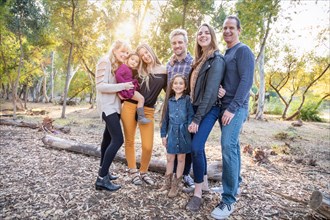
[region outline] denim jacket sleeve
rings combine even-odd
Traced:
[[[201,121],[215,103],[217,99],[218,92],[220,84],[224,76],[225,67],[225,63],[224,58],[220,55],[218,55],[214,57],[212,62],[210,62],[210,67],[205,74],[207,74],[206,80],[204,88],[203,96],[200,103],[199,102],[198,107],[193,119],[193,123],[200,124]]]
[[[186,96],[186,108],[188,115],[188,124],[189,126],[192,121],[194,116],[194,112],[193,107],[190,101],[190,97],[188,96]]]
[[[163,119],[162,120],[160,131],[161,137],[162,138],[167,136],[168,127],[169,117],[169,108],[167,108],[167,110],[165,114]]]

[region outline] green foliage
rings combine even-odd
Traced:
[[[236,4],[236,11],[241,21],[241,26],[243,33],[240,37],[240,40],[250,46],[252,50],[259,52],[262,41],[265,36],[266,30],[266,22],[270,16],[270,23],[274,23],[279,15],[280,7],[279,0],[259,0],[255,1],[245,0],[239,0]]]
[[[149,43],[163,63],[166,63],[172,53],[171,48],[169,37],[170,32],[174,29],[179,28],[183,28],[187,31],[188,35],[188,50],[192,55],[194,52],[194,46],[196,33],[198,28],[202,23],[206,16],[214,12],[214,0],[195,1],[169,0],[167,4],[162,6],[161,10],[164,14],[152,23],[152,28],[153,32],[149,38]]]
[[[283,111],[284,107],[283,103],[280,101],[278,97],[274,97],[270,96],[270,101],[265,103],[265,113],[268,114],[277,115],[281,115]]]
[[[320,113],[319,108],[320,104],[318,103],[312,102],[303,106],[303,107],[300,112],[300,118],[304,121],[312,121],[321,122],[322,120],[320,116],[319,117]]]
[[[284,154],[289,155],[291,152],[291,150],[288,145],[275,145],[271,147],[272,151],[276,154]]]
[[[82,99],[86,97],[86,95],[91,93],[91,89],[92,89],[91,85],[91,81],[86,73],[82,71],[78,72],[77,72],[73,78],[71,83],[70,86],[68,95],[69,99],[72,98],[78,98]]]

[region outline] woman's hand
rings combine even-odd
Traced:
[[[218,91],[218,98],[220,98],[224,97],[224,96],[226,92],[226,91],[222,86],[221,84]]]
[[[198,129],[199,125],[193,122],[191,122],[191,123],[188,127],[188,131],[191,133],[197,133],[198,131]]]
[[[126,83],[125,84],[125,90],[129,90],[134,88],[134,84],[132,82],[128,82]]]
[[[165,136],[163,139],[162,137],[162,142],[163,146],[167,148],[167,138]]]

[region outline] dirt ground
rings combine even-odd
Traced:
[[[121,176],[116,182],[122,185],[122,189],[114,193],[94,190],[94,184],[99,164],[99,158],[61,150],[56,150],[43,145],[41,138],[47,133],[34,129],[0,125],[0,219],[212,219],[210,213],[222,196],[214,191],[203,195],[203,206],[200,212],[194,213],[189,212],[184,209],[186,203],[191,195],[182,193],[177,197],[171,200],[157,190],[161,186],[163,179],[163,174],[151,172],[152,177],[157,181],[155,186],[136,186],[130,183],[130,178],[126,170],[126,164],[115,161],[111,169]],[[318,213],[312,212],[308,204],[311,195],[314,190],[319,190],[330,195],[330,123],[322,123],[304,122],[302,127],[293,127],[290,122],[281,121],[276,117],[266,115],[267,121],[257,121],[250,115],[250,120],[245,123],[241,136],[242,160],[242,173],[243,181],[234,212],[229,219],[323,219]],[[69,126],[72,131],[68,134],[60,133],[52,135],[79,142],[99,146],[104,126],[100,120],[95,109],[91,109],[89,105],[67,106],[66,119],[60,119],[62,105],[28,103],[28,110],[37,108],[46,110],[46,115],[32,115],[26,114],[32,111],[19,112],[18,118],[24,121],[41,123],[43,118],[47,115],[55,120],[53,124]],[[208,162],[221,161],[221,148],[219,142],[221,131],[216,123],[209,137],[206,147]],[[159,134],[159,120],[156,116],[156,123],[153,157],[165,161],[165,150],[162,146]],[[0,99],[2,115],[10,114],[11,104]],[[259,150],[259,154],[242,153],[246,149]],[[140,153],[140,139],[137,133],[136,142],[138,156]],[[219,186],[222,182],[216,181],[209,181],[210,187]],[[260,152],[265,155],[266,159],[260,160]]]

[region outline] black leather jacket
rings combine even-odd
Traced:
[[[219,51],[215,51],[212,57],[211,55],[209,58],[203,65],[199,71],[195,86],[194,93],[194,100],[192,104],[198,107],[193,119],[193,123],[199,124],[205,115],[210,111],[211,107],[217,103],[218,99],[218,90],[224,76],[225,66],[224,56],[220,54]],[[189,81],[188,85],[190,86],[191,77],[189,77]]]

